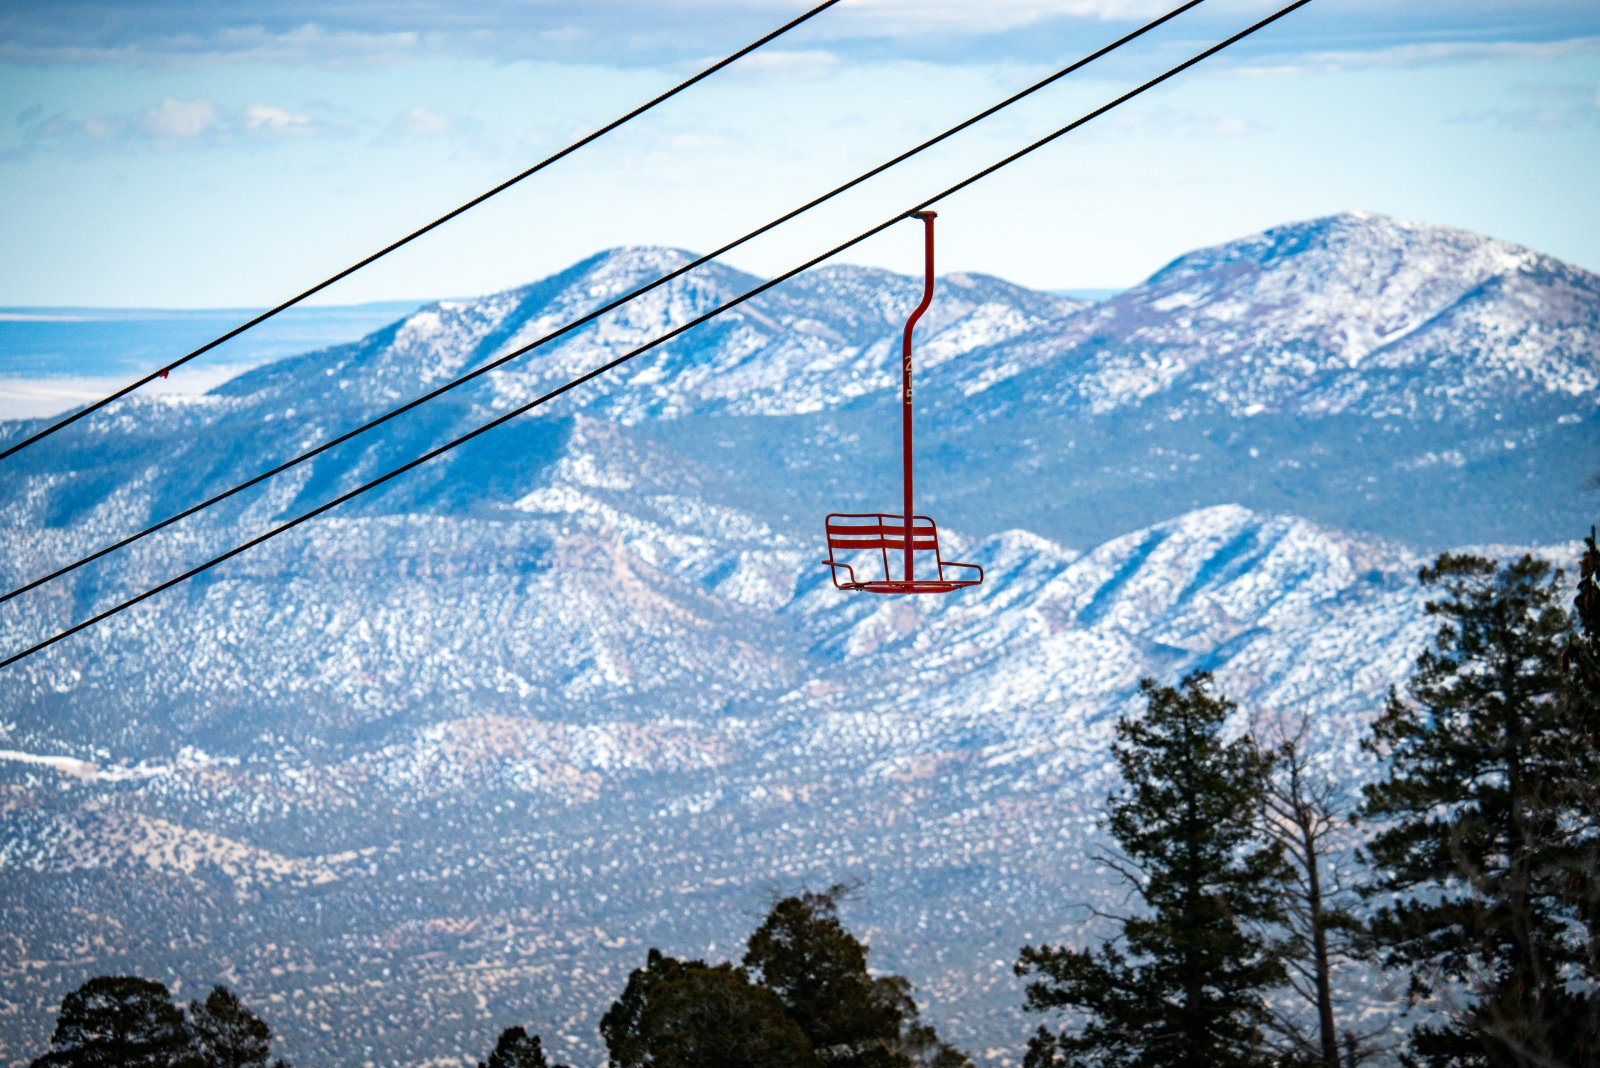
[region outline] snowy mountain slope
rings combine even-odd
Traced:
[[[984,535],[1020,526],[1082,548],[1189,508],[1235,502],[1442,548],[1459,542],[1563,540],[1586,521],[1585,483],[1597,472],[1600,279],[1528,251],[1453,230],[1350,214],[1289,226],[1181,258],[1142,286],[1098,307],[1026,291],[990,277],[950,275],[919,331],[919,429],[929,504],[945,503],[949,522]],[[360,342],[259,368],[198,402],[129,401],[30,451],[29,465],[0,472],[0,524],[88,528],[84,521],[146,522],[190,501],[192,488],[220,489],[517,345],[689,258],[671,249],[604,252],[535,285],[480,300],[432,305]],[[731,483],[718,499],[733,506],[780,486],[793,502],[772,501],[774,516],[822,513],[893,484],[895,351],[901,320],[921,290],[916,280],[857,267],[816,270],[558,400],[543,415],[586,414],[633,428]],[[319,500],[644,342],[756,284],[757,279],[711,264],[322,460],[262,496],[267,515]],[[449,509],[508,505],[551,455],[564,423],[532,418],[495,434],[523,437],[514,447],[472,446],[383,494],[400,511],[428,506],[429,492],[447,493]],[[733,442],[740,462],[730,466],[709,441]]]
[[[906,298],[916,284],[886,271],[827,266],[768,293],[583,392],[575,405],[626,421],[694,412],[795,413],[837,405],[891,379],[884,344],[904,318]],[[323,392],[318,376],[334,379],[338,392],[394,403],[501,355],[537,342],[571,321],[691,261],[691,253],[665,248],[623,248],[599,254],[532,286],[471,302],[447,302],[427,307],[362,343],[243,375],[218,391],[221,395],[259,398],[275,405],[304,391]],[[756,287],[761,279],[711,263],[496,371],[486,409],[500,409],[530,399]],[[927,321],[935,333],[951,335],[929,349],[929,360],[1023,332],[1085,307],[1084,302],[1033,292],[984,276],[955,274],[942,280],[939,308]]]
[[[1455,230],[1354,213],[1287,226],[1182,257],[1139,286],[1098,307],[1032,292],[987,277],[956,274],[943,278],[922,333],[923,369],[932,373],[959,356],[954,387],[964,401],[1030,370],[1050,385],[1029,395],[1102,414],[1156,397],[1177,408],[1201,402],[1238,416],[1277,412],[1316,416],[1388,413],[1470,415],[1504,397],[1553,402],[1565,412],[1590,416],[1600,376],[1594,349],[1600,324],[1600,279],[1546,256]],[[915,280],[861,268],[827,267],[785,284],[574,399],[575,405],[625,420],[696,413],[791,414],[831,409],[893,389],[895,333],[919,289]],[[429,307],[344,353],[258,371],[224,387],[223,394],[277,400],[332,377],[342,392],[393,401],[545,335],[569,320],[690,260],[689,253],[667,249],[618,249],[592,258],[534,286],[488,298]],[[519,403],[751,288],[760,280],[713,263],[496,372],[492,409]]]
[[[951,557],[983,563],[989,583],[951,598],[877,599],[838,594],[819,565],[824,512],[894,501],[899,457],[891,355],[917,280],[848,266],[811,273],[584,391],[0,674],[0,900],[13,953],[0,959],[0,1061],[27,1061],[64,989],[108,968],[200,983],[225,978],[270,1012],[298,1059],[413,1063],[482,1048],[510,1021],[536,1024],[574,1064],[598,1061],[594,1022],[647,948],[728,957],[769,891],[860,876],[867,886],[849,918],[874,940],[874,961],[915,979],[940,1030],[997,1064],[1014,1064],[1027,1029],[1010,963],[1022,942],[1072,936],[1084,919],[1062,907],[1109,892],[1091,856],[1114,716],[1137,707],[1137,680],[1208,668],[1244,715],[1310,713],[1328,764],[1359,782],[1361,730],[1430,633],[1414,571],[1436,549],[1473,542],[1566,543],[1594,511],[1581,486],[1595,459],[1594,277],[1485,239],[1373,217],[1345,216],[1292,226],[1183,258],[1138,290],[1093,308],[974,275],[945,277],[921,338],[919,501],[941,521]],[[688,255],[661,249],[606,252],[523,290],[426,308],[364,340],[254,370],[199,401],[127,401],[0,467],[0,582],[20,583],[526,340]],[[17,648],[224,549],[755,283],[715,268],[281,479],[0,609],[0,648]]]
[[[434,958],[363,996],[361,1017],[411,1018],[455,968],[502,968],[492,1002],[570,1022],[593,1062],[593,1017],[648,943],[696,953],[731,944],[762,887],[864,874],[873,884],[861,911],[870,932],[928,992],[935,1016],[963,1043],[1014,1052],[1024,1028],[1010,976],[987,970],[1054,914],[1050,899],[1089,900],[1103,888],[1073,833],[1107,786],[1110,716],[1133,705],[1136,679],[1207,666],[1245,707],[1314,709],[1336,761],[1351,764],[1356,731],[1426,632],[1406,553],[1296,521],[1226,507],[1188,515],[1079,555],[1025,533],[1000,534],[969,549],[1002,580],[963,600],[861,601],[825,590],[808,551],[769,541],[758,519],[645,498],[631,510],[590,470],[531,495],[522,539],[496,543],[512,560],[485,569],[481,522],[376,516],[343,522],[295,552],[264,556],[253,567],[30,664],[26,700],[8,679],[6,748],[161,763],[159,751],[181,740],[213,755],[72,788],[32,764],[2,770],[28,818],[12,823],[0,878],[23,895],[71,892],[118,916],[112,887],[158,917],[145,935],[112,943],[145,971],[229,969],[288,999],[275,1019],[299,1048],[337,1055],[315,1028],[323,1013],[353,1011],[337,985],[304,986],[306,971],[371,976],[423,952]],[[82,966],[48,949],[83,921],[25,907],[16,927],[42,975],[37,1013]],[[407,1060],[463,1045],[483,1011],[386,1032],[385,1059]],[[195,832],[162,855],[240,857],[217,869],[151,861],[144,837],[109,836],[101,813]],[[559,933],[564,945],[539,964],[566,978],[556,994],[516,964],[519,948]],[[728,574],[691,566],[668,575],[646,559],[698,547],[741,563]],[[344,934],[335,946],[288,920],[314,899]],[[266,978],[267,949],[290,941],[300,962],[281,982]],[[962,912],[930,943],[924,901]],[[196,896],[245,908],[176,910],[168,902]],[[175,922],[204,933],[204,946],[167,939]],[[315,881],[271,874],[289,863]]]
[[[1529,250],[1462,231],[1355,213],[1279,227],[1248,239],[1184,255],[1141,285],[1090,311],[1017,342],[1013,361],[983,370],[966,389],[971,394],[1028,369],[1067,362],[1073,371],[1058,394],[1101,412],[1157,395],[1179,404],[1204,402],[1236,415],[1283,412],[1312,417],[1354,412],[1370,416],[1418,413],[1461,418],[1499,400],[1548,400],[1579,415],[1591,415],[1600,378],[1600,278]]]
[[[747,905],[768,887],[861,874],[873,880],[860,914],[887,961],[922,983],[937,1020],[968,1046],[1013,1053],[1025,1028],[1005,961],[1064,900],[1093,899],[1103,874],[1080,862],[1087,825],[1108,782],[1106,747],[1112,714],[1133,706],[1136,679],[1207,666],[1245,707],[1313,710],[1334,760],[1351,765],[1358,730],[1426,633],[1408,551],[1290,519],[1216,507],[1133,533],[1081,554],[1020,531],[952,547],[989,568],[996,581],[969,596],[916,602],[849,599],[825,586],[815,544],[787,539],[757,514],[704,504],[694,492],[700,472],[666,462],[624,427],[578,419],[539,484],[498,517],[377,514],[323,524],[200,587],[42,655],[6,684],[6,747],[160,769],[69,789],[33,764],[6,769],[28,816],[14,824],[4,878],[17,880],[26,960],[43,974],[36,1014],[86,965],[55,947],[87,922],[52,911],[38,895],[74,894],[98,915],[181,913],[207,949],[160,921],[108,945],[152,974],[229,970],[286,999],[278,1023],[300,1047],[335,1056],[317,1021],[347,1014],[359,988],[360,1020],[405,1019],[458,996],[461,975],[484,977],[483,1002],[560,1022],[593,1057],[593,1018],[648,944],[701,954],[735,942]],[[471,1045],[470,1028],[490,1026],[481,1006],[453,1023],[374,1028],[365,1040],[400,1061]],[[215,868],[151,862],[141,839],[112,836],[90,805],[196,834],[162,855],[246,857]],[[294,918],[313,899],[342,936],[332,944]],[[259,978],[286,941],[295,963],[281,981]],[[316,875],[313,883],[273,875],[274,856]],[[216,755],[164,763],[161,754],[182,743]],[[929,909],[938,911],[948,939],[928,940]],[[359,987],[383,968],[407,978]]]

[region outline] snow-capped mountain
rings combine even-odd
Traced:
[[[769,292],[573,397],[566,407],[624,421],[711,413],[794,414],[839,407],[896,380],[887,345],[905,316],[906,279],[885,271],[853,267],[824,267]],[[260,369],[216,391],[225,397],[321,398],[329,385],[363,403],[400,401],[504,354],[538,342],[598,307],[656,280],[696,258],[680,249],[624,248],[601,253],[535,285],[475,301],[434,304],[354,346]],[[762,280],[719,264],[711,264],[646,294],[496,372],[478,403],[490,410],[518,405],[758,286]],[[988,276],[956,274],[941,279],[939,302],[929,318],[928,367],[985,343],[1004,342],[1081,309],[1085,302],[1026,290]]]
[[[1538,254],[1467,233],[1368,216],[1345,215],[1292,225],[1180,258],[1145,284],[1094,307],[979,276],[947,275],[918,334],[922,499],[950,524],[982,535],[1022,527],[1082,549],[1188,509],[1232,502],[1440,548],[1459,543],[1558,541],[1585,527],[1597,464],[1596,347],[1600,278]],[[443,493],[453,508],[506,507],[554,456],[568,418],[581,414],[625,427],[706,469],[701,494],[724,506],[749,508],[799,537],[819,514],[892,495],[897,469],[894,346],[919,282],[880,271],[832,266],[792,280],[412,476],[382,496],[392,510],[427,508]],[[691,258],[673,249],[622,249],[600,254],[534,285],[479,300],[434,304],[360,341],[258,368],[198,401],[127,401],[30,450],[29,463],[0,470],[0,523],[89,532],[91,516],[131,527],[191,503],[193,488],[225,488],[459,373],[520,347]],[[257,521],[373,475],[747,291],[759,280],[709,264],[276,482],[261,495]]]
[[[945,276],[919,336],[923,503],[946,531],[948,556],[983,564],[991,580],[948,599],[849,597],[827,584],[818,529],[825,511],[893,501],[898,465],[893,346],[919,280],[847,266],[813,272],[362,499],[0,673],[0,874],[14,954],[1,959],[0,1061],[27,1061],[60,994],[89,974],[116,969],[198,984],[224,978],[264,1008],[298,1059],[415,1063],[480,1050],[503,1025],[529,1023],[572,1063],[597,1063],[595,1021],[648,948],[733,957],[766,890],[861,877],[866,889],[846,915],[874,942],[874,963],[914,978],[940,1031],[995,1064],[1016,1063],[1027,1028],[1010,964],[1022,942],[1070,935],[1084,919],[1060,906],[1108,892],[1107,875],[1089,859],[1115,715],[1137,707],[1137,680],[1208,669],[1245,716],[1310,714],[1327,762],[1360,778],[1359,733],[1430,634],[1414,572],[1435,550],[1473,542],[1543,544],[1561,561],[1593,515],[1600,279],[1536,254],[1458,232],[1352,214],[1290,226],[1181,258],[1135,290],[1093,306],[974,275]],[[606,252],[522,290],[426,307],[359,342],[260,367],[199,400],[128,401],[0,465],[0,581],[10,588],[518,346],[690,258],[671,249]],[[760,280],[715,266],[693,274],[361,440],[68,578],[0,606],[0,648],[16,649],[240,541],[755,286]]]
[[[1498,409],[1508,398],[1586,417],[1597,385],[1595,355],[1600,278],[1529,250],[1463,232],[1362,214],[1350,214],[1273,229],[1251,238],[1183,256],[1135,288],[1084,314],[1046,328],[1017,345],[1012,360],[985,368],[966,389],[970,394],[1036,367],[1055,368],[1053,396],[1103,412],[1158,396],[1177,411],[1207,405],[1240,417],[1281,412],[1309,419],[1350,412],[1377,419],[1399,416],[1455,419]],[[1062,358],[1070,359],[1071,375],[1059,375]]]

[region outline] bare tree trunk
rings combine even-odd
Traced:
[[[1288,1042],[1296,1057],[1322,1068],[1354,1068],[1378,1055],[1383,1042],[1378,1031],[1355,1032],[1347,1025],[1341,1029],[1334,997],[1335,968],[1355,952],[1337,937],[1340,930],[1348,930],[1354,921],[1344,904],[1352,891],[1340,873],[1341,834],[1349,824],[1336,784],[1314,766],[1307,744],[1311,728],[1310,717],[1301,716],[1286,724],[1255,724],[1255,734],[1263,751],[1270,752],[1276,766],[1265,793],[1262,811],[1263,829],[1282,843],[1297,875],[1290,887],[1289,916],[1291,988],[1314,1013],[1316,1024],[1291,1016],[1277,1021],[1275,1028]]]
[[[1309,914],[1312,939],[1312,956],[1321,1056],[1321,1068],[1340,1068],[1337,1031],[1334,1014],[1325,909],[1322,887],[1321,858],[1313,816],[1304,803],[1296,803],[1298,828],[1303,846],[1307,881],[1306,904]],[[1297,770],[1293,778],[1298,781],[1299,775]]]

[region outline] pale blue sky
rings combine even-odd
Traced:
[[[495,0],[489,3],[264,1],[245,8],[173,0],[21,0],[0,13],[0,305],[244,306],[272,303],[498,181],[804,8],[808,0]],[[1040,288],[1128,286],[1185,250],[1287,221],[1354,207],[1488,232],[1600,271],[1600,2],[1580,0],[1319,0],[1233,54],[1217,59],[941,207],[941,268],[988,271]],[[474,294],[524,283],[610,245],[655,242],[700,250],[719,244],[1105,42],[1170,4],[1127,0],[849,0],[744,67],[736,68],[325,295],[324,303]],[[734,264],[763,274],[784,269],[1025,143],[1277,6],[1252,0],[1214,0],[1100,70],[1093,69],[819,215],[734,256]],[[916,252],[892,235],[857,249],[848,259],[911,270]]]

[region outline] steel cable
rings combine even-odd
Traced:
[[[903,220],[976,183],[1170,79],[1312,2],[1297,0],[1062,127],[850,239],[630,351],[395,468],[182,573],[0,661],[0,668],[7,667],[72,635],[97,624],[374,489],[490,431],[736,307],[791,278],[863,242]]]
[[[639,106],[590,133],[514,176],[364,258],[179,358],[0,451],[0,461],[11,456],[149,383],[290,308],[550,166],[726,67],[842,1],[827,0]]]
[[[761,236],[1057,82],[1204,2],[1200,0],[1189,0],[1178,7],[906,151],[728,243],[614,299],[534,341],[498,357],[426,393],[190,507],[173,514],[92,553],[1,595],[0,604],[60,577],[228,499],[317,456],[574,331],[608,313]]]

